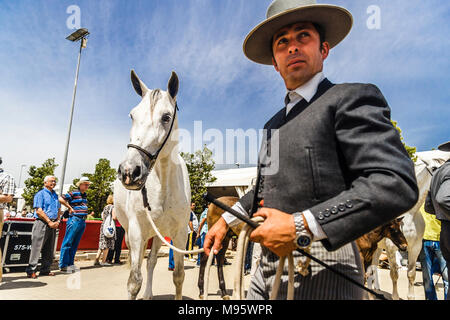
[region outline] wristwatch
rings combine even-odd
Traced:
[[[303,249],[308,248],[312,243],[312,236],[310,232],[308,232],[304,224],[303,215],[301,212],[297,212],[293,214],[296,232],[296,236],[295,243],[298,248]]]

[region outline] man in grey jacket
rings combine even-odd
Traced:
[[[442,254],[447,263],[447,271],[450,265],[450,159],[434,172],[429,192],[425,204],[425,211],[432,214],[435,214],[437,219],[441,221],[440,245]],[[438,149],[445,152],[450,152],[450,141],[439,146]],[[447,300],[449,300],[449,295],[447,295]]]
[[[262,243],[262,251],[260,263],[252,279],[246,299],[268,299],[280,257],[288,254],[297,248],[308,250],[315,256],[357,281],[363,283],[362,267],[354,240],[366,233],[392,220],[415,205],[418,195],[414,166],[390,120],[390,109],[378,87],[366,84],[333,84],[323,75],[323,63],[332,48],[345,38],[350,31],[353,21],[350,12],[341,7],[316,4],[314,0],[274,0],[268,9],[267,19],[252,30],[245,40],[244,52],[251,61],[273,66],[284,81],[287,91],[284,107],[267,122],[259,158],[256,187],[237,202],[233,208],[244,214],[264,217],[266,221],[251,233],[251,241]],[[302,271],[295,275],[294,299],[363,299],[363,290],[312,261],[305,273],[306,260],[295,250],[294,261]],[[227,212],[208,232],[204,246],[207,255],[211,249],[217,253],[228,228],[240,222]],[[287,292],[287,270],[285,269],[277,299],[285,299]],[[264,205],[257,211],[259,203]]]

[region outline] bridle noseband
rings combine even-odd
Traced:
[[[175,105],[175,109],[173,117],[169,131],[159,149],[153,154],[141,147],[133,144],[129,144],[128,143],[127,148],[133,148],[141,152],[146,156],[149,158],[150,162],[155,161],[156,161],[159,155],[159,154],[167,142],[171,134],[175,120],[177,112],[177,110],[179,110],[177,103]]]

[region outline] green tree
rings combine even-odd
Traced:
[[[207,191],[206,184],[209,183],[214,182],[216,179],[211,173],[215,166],[215,162],[212,158],[212,151],[205,146],[204,146],[203,150],[197,150],[194,154],[190,153],[181,153],[182,158],[185,160],[189,174],[191,191],[191,202],[195,203],[195,208],[196,213],[201,213],[202,209],[206,204],[203,198],[203,194]]]
[[[94,174],[88,173],[83,173],[82,176],[88,177],[91,182],[90,186],[86,193],[87,193],[88,207],[89,212],[94,211],[94,215],[97,219],[101,217],[101,213],[106,204],[107,197],[113,193],[113,182],[115,181],[117,174],[115,169],[111,168],[109,160],[105,159],[100,159],[96,165]],[[79,178],[73,179],[73,184],[69,189],[71,190],[77,189],[76,184],[79,180]]]
[[[59,165],[55,163],[55,158],[50,158],[45,161],[40,167],[32,166],[29,167],[28,173],[30,177],[24,181],[25,186],[24,191],[22,195],[25,201],[26,206],[32,207],[35,194],[44,187],[44,178],[50,175],[54,175],[55,168]]]
[[[398,131],[400,135],[401,140],[405,148],[413,162],[416,162],[417,158],[416,153],[417,149],[416,147],[412,147],[405,144],[404,139],[402,136],[402,131],[398,125],[398,122],[394,121],[391,121],[394,126]]]

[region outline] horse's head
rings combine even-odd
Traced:
[[[175,120],[176,112],[176,97],[178,92],[179,82],[177,75],[173,71],[168,84],[168,90],[164,91],[159,89],[151,90],[142,82],[133,70],[131,72],[131,80],[134,88],[138,94],[142,99],[140,103],[131,111],[129,115],[132,120],[132,126],[130,134],[130,142],[125,160],[120,165],[118,171],[118,176],[125,188],[132,190],[140,190],[144,185],[150,171],[153,167],[158,156],[163,157],[169,156],[174,142],[170,141],[169,137],[176,126]]]
[[[394,220],[383,226],[383,228],[384,236],[388,238],[402,251],[406,251],[407,249],[407,241],[403,234],[401,230],[401,228],[403,217]]]

